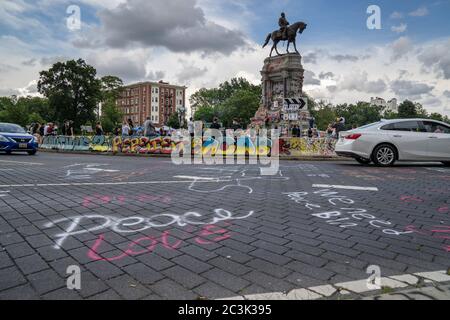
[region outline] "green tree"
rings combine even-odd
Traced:
[[[418,116],[417,113],[416,106],[413,102],[409,100],[405,100],[399,105],[398,110],[398,114],[399,118],[414,118]]]
[[[116,100],[119,96],[122,90],[123,86],[123,80],[118,77],[109,75],[101,78],[100,81],[101,83],[102,101],[106,101],[106,100],[111,98]]]
[[[115,128],[119,125],[120,125],[123,117],[123,115],[119,108],[116,105],[115,100],[112,99],[112,98],[105,101],[102,106],[102,112],[101,121],[102,127],[105,133],[113,133]]]
[[[180,128],[179,113],[177,112],[175,113],[170,115],[169,119],[167,123],[167,126],[172,127],[170,128],[178,129]]]
[[[214,117],[217,116],[212,106],[205,106],[207,105],[199,107],[194,116],[194,119],[195,121],[212,122]]]
[[[234,78],[221,84],[217,88],[207,89],[203,88],[192,95],[190,99],[191,105],[197,106],[197,111],[193,118],[196,120],[202,120],[206,122],[212,122],[214,117],[218,117],[224,126],[230,126],[234,117],[242,120],[243,124],[248,124],[250,120],[254,115],[259,106],[261,95],[261,87],[253,84],[243,78]]]
[[[444,116],[438,113],[431,113],[430,117],[429,115],[430,119],[431,119],[439,121],[444,121]]]
[[[241,124],[245,126],[249,124],[251,119],[255,114],[259,107],[260,97],[257,93],[252,90],[242,89],[237,91],[221,105],[219,110],[222,110],[219,113],[220,120],[225,127],[230,127],[234,118],[240,119]]]
[[[53,65],[49,70],[40,72],[40,78],[38,82],[38,91],[49,99],[49,104],[54,112],[55,120],[62,122],[66,119],[74,120],[75,129],[89,121],[95,121],[95,113],[96,107],[101,98],[101,81],[96,78],[96,69],[81,59],[64,62],[59,62]]]
[[[418,103],[415,104],[416,115],[417,117],[422,118],[429,118],[429,115],[425,108],[420,104]]]
[[[373,123],[379,121],[382,117],[383,107],[374,106],[367,102],[359,102],[356,104],[343,104],[335,106],[335,112],[338,117],[344,117],[346,120],[346,129],[350,129],[354,126],[358,127],[366,124]]]
[[[316,124],[318,129],[321,130],[326,130],[329,124],[331,124],[335,121],[337,117],[333,105],[329,104],[327,104],[321,101],[321,102],[317,103],[317,105],[314,109],[310,109],[310,112],[312,116],[316,119]]]
[[[28,126],[29,124],[38,122],[41,123],[45,122],[49,113],[49,108],[47,99],[38,97],[0,97],[0,121],[15,123],[24,126]]]

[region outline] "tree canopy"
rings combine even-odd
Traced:
[[[101,97],[101,81],[96,78],[96,69],[81,59],[64,62],[59,62],[53,65],[49,70],[40,72],[40,77],[37,87],[39,92],[48,98],[50,106],[54,111],[55,120],[61,122],[67,119],[73,120],[76,128],[96,118],[94,112]]]
[[[221,84],[217,88],[207,89],[203,88],[192,95],[190,99],[191,104],[198,109],[194,116],[195,120],[202,120],[206,122],[212,122],[214,117],[218,117],[224,126],[231,126],[233,119],[239,119],[245,125],[250,123],[250,118],[254,116],[259,106],[261,95],[261,87],[250,83],[249,81],[243,78],[234,78]]]

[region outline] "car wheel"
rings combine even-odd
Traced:
[[[441,162],[445,165],[444,166],[450,167],[450,162]]]
[[[356,161],[361,164],[366,165],[370,164],[372,161],[369,159],[359,158],[355,158]]]
[[[35,150],[31,151],[28,151],[28,154],[31,155],[31,156],[36,154],[38,152]]]
[[[396,151],[393,146],[386,144],[382,144],[375,149],[372,156],[372,159],[375,164],[381,166],[391,166],[395,163],[396,159]]]

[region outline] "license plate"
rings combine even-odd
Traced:
[[[19,146],[20,149],[27,149],[28,147],[29,146],[25,143],[20,143]]]

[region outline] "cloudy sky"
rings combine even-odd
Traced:
[[[403,99],[408,98],[421,103],[431,112],[440,112],[450,116],[450,0],[371,0],[193,0],[0,0],[0,95],[19,94],[35,94],[39,71],[58,61],[80,57],[96,67],[100,75],[118,75],[127,83],[145,80],[163,80],[189,87],[188,95],[203,87],[213,87],[233,77],[242,76],[255,83],[260,81],[259,71],[269,49],[260,48],[267,34],[277,28],[278,15],[284,10],[290,22],[305,21],[309,28],[297,39],[306,70],[304,90],[314,98],[336,103],[366,101],[374,96]],[[367,26],[369,5],[377,5],[381,10],[381,29],[370,30]],[[72,18],[71,4],[79,7],[81,15],[80,29]]]

